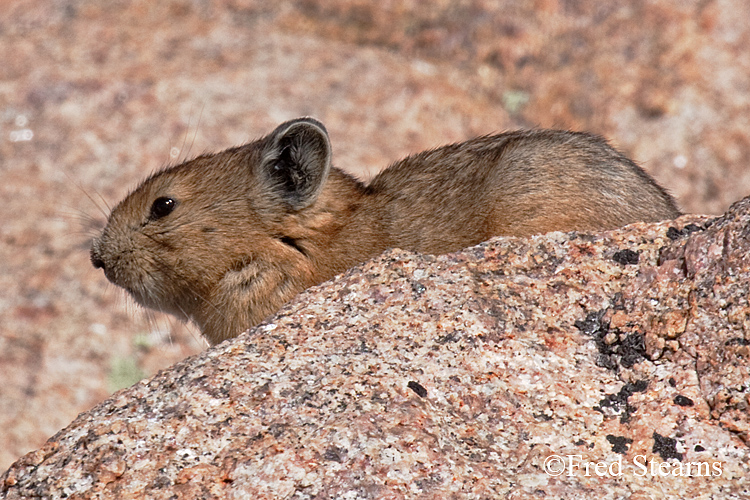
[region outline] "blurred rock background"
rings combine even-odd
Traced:
[[[108,210],[146,175],[163,165],[246,142],[269,132],[279,121],[310,114],[326,123],[333,142],[335,164],[365,178],[408,153],[482,134],[522,127],[551,127],[587,130],[602,134],[637,161],[675,195],[684,211],[718,214],[750,191],[750,6],[742,0],[650,1],[537,0],[533,2],[306,0],[267,2],[256,0],[93,1],[12,0],[4,3],[0,19],[0,375],[0,471],[114,391],[206,347],[196,331],[168,318],[140,310],[88,263],[89,239],[103,226]]]

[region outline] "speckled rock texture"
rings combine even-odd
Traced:
[[[750,198],[736,204],[721,218],[687,216],[670,223],[640,224],[598,235],[553,233],[528,239],[501,238],[448,256],[424,256],[394,250],[304,294],[264,324],[112,396],[13,465],[0,479],[2,498],[334,498],[338,499],[463,498],[646,498],[750,499],[750,256]]]
[[[76,417],[113,393],[206,348],[198,332],[162,315],[143,312],[89,264],[90,238],[104,225],[107,210],[155,169],[206,152],[235,146],[266,134],[283,120],[310,114],[323,121],[331,135],[335,165],[365,178],[410,153],[483,134],[523,127],[569,128],[601,134],[639,163],[676,197],[684,212],[717,215],[750,193],[750,114],[748,110],[750,71],[750,3],[746,0],[469,0],[397,1],[347,0],[4,0],[0,12],[0,316],[0,471],[44,442]]]

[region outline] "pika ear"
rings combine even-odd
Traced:
[[[268,136],[261,162],[261,172],[273,190],[294,210],[300,210],[312,204],[319,194],[326,180],[331,167],[331,147],[327,132],[323,124],[311,118],[300,118],[282,124]]]

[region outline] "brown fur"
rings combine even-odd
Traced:
[[[365,185],[330,165],[330,146],[324,126],[308,118],[284,123],[268,136],[252,143],[162,170],[146,180],[112,211],[106,228],[91,246],[92,264],[104,269],[107,279],[129,291],[140,304],[195,322],[212,345],[233,336],[260,322],[304,289],[321,282],[394,246],[424,253],[446,253],[481,242],[495,235],[524,236],[552,231],[612,229],[633,222],[669,219],[680,215],[672,199],[647,174],[597,136],[574,132],[538,130],[483,137],[417,154],[392,165]]]

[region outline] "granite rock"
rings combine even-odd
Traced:
[[[284,120],[308,114],[323,120],[332,136],[335,165],[365,178],[407,154],[484,134],[523,127],[571,128],[601,134],[639,163],[676,197],[684,212],[718,215],[750,192],[750,119],[747,83],[750,79],[750,3],[746,0],[586,0],[379,2],[364,0],[210,0],[117,0],[8,0],[0,16],[0,300],[0,471],[45,442],[47,438],[116,391],[206,348],[200,333],[166,316],[140,309],[88,262],[90,239],[104,226],[107,211],[143,178],[160,166],[241,144],[267,133]]]
[[[723,217],[686,216],[671,222],[635,225],[602,234],[552,233],[527,239],[499,238],[455,254],[432,257],[393,250],[303,294],[267,322],[112,396],[51,438],[42,448],[19,459],[0,479],[2,498],[393,498],[750,498],[750,307],[750,197],[733,205]]]

